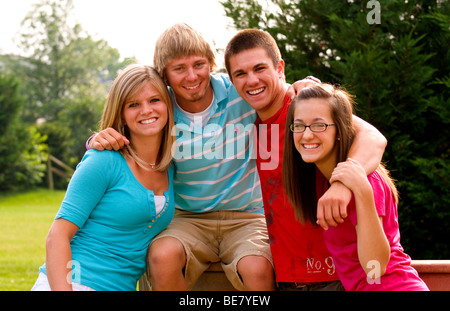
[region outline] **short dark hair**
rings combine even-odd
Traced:
[[[273,63],[275,68],[276,68],[278,64],[281,59],[281,54],[276,42],[274,38],[267,32],[261,30],[255,29],[245,29],[238,32],[229,42],[225,50],[225,65],[231,79],[230,64],[230,58],[235,55],[240,53],[243,51],[255,48],[263,48],[271,59]]]

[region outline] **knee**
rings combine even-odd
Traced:
[[[174,238],[168,237],[164,237],[152,243],[149,248],[148,257],[148,262],[150,269],[154,268],[158,269],[158,266],[179,265],[184,266],[186,259],[184,248],[180,241]]]
[[[239,274],[249,276],[253,279],[266,280],[272,280],[274,273],[272,265],[269,260],[262,256],[246,256],[239,261],[237,266]]]

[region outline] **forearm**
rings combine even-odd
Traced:
[[[72,290],[71,275],[72,266],[71,265],[72,255],[70,243],[75,234],[79,228],[74,224],[69,221],[59,218],[53,222],[52,226],[46,240],[46,267],[48,280],[52,290]]]
[[[68,265],[72,258],[71,250],[70,246],[70,242],[60,237],[49,237],[47,240],[46,267],[47,275],[51,289],[54,290],[63,290],[68,291],[72,290],[71,279],[71,265]]]
[[[348,157],[357,160],[363,167],[367,175],[376,170],[382,159],[387,143],[386,138],[373,126],[356,116],[353,116],[353,121],[356,131],[356,135],[353,143],[349,151]]]
[[[380,270],[380,276],[384,275],[390,256],[390,248],[389,243],[384,232],[381,220],[376,211],[372,190],[369,183],[369,185],[362,185],[358,191],[355,191],[355,200],[357,216],[357,223],[356,230],[357,234],[358,256],[362,267],[367,274],[373,270],[371,261],[375,261],[376,264],[379,264]]]

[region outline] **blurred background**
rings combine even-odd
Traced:
[[[8,203],[16,196],[35,192],[35,200],[54,193],[59,202],[74,169],[84,154],[86,140],[97,128],[109,86],[121,68],[132,62],[152,64],[154,43],[162,31],[177,22],[186,22],[203,34],[217,51],[219,63],[223,72],[223,51],[228,41],[239,28],[258,28],[268,31],[277,40],[285,63],[288,83],[312,74],[325,82],[340,84],[356,97],[358,104],[356,114],[378,128],[388,138],[388,145],[383,159],[396,182],[400,193],[399,218],[403,247],[413,259],[450,259],[450,167],[449,162],[450,54],[450,3],[442,0],[397,0],[371,1],[335,0],[226,0],[167,0],[158,2],[138,0],[19,0],[0,2],[0,218],[5,222],[14,221],[2,214],[18,209]],[[15,265],[1,257],[8,252],[7,241],[15,236],[0,228],[0,287],[2,270]],[[17,214],[18,219],[26,218],[28,214]]]

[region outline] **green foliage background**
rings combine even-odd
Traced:
[[[16,39],[25,56],[11,55],[0,55],[0,106],[1,110],[0,121],[7,120],[0,125],[0,191],[27,189],[34,186],[47,186],[47,157],[51,154],[73,168],[78,164],[86,150],[84,141],[97,129],[109,86],[121,68],[130,63],[137,61],[133,58],[121,58],[118,50],[111,47],[104,40],[95,40],[78,25],[70,25],[68,19],[73,8],[72,0],[42,0],[35,3],[22,22],[22,26]],[[55,176],[54,184],[57,189],[65,189],[70,178]]]
[[[403,246],[414,259],[450,259],[450,190],[449,133],[450,83],[450,2],[423,0],[416,1],[394,0],[375,1],[299,0],[286,1],[282,0],[258,1],[229,0],[222,2],[227,15],[232,18],[237,29],[256,28],[268,31],[277,41],[286,64],[286,76],[289,83],[310,75],[318,76],[322,81],[340,84],[356,96],[358,115],[378,128],[388,138],[388,145],[383,159],[396,181],[401,197],[399,208],[399,219]],[[375,2],[380,5],[380,23],[368,23],[368,16],[374,17]]]
[[[222,2],[226,14],[231,17],[237,29],[254,27],[268,31],[277,41],[286,64],[286,75],[289,83],[309,75],[314,75],[325,81],[344,85],[358,99],[357,114],[377,127],[389,139],[384,160],[396,180],[400,192],[399,217],[403,246],[414,259],[450,259],[450,190],[449,140],[450,76],[450,2],[440,0],[407,1],[403,0],[365,1],[341,0],[244,0],[228,0]],[[46,165],[48,154],[52,154],[74,168],[85,152],[84,142],[97,128],[109,85],[119,69],[136,60],[119,57],[119,52],[102,40],[95,40],[78,25],[69,26],[67,20],[73,7],[71,0],[42,0],[36,4],[25,18],[18,42],[28,56],[0,55],[0,192],[46,186]],[[368,23],[367,17],[373,10],[369,3],[380,3],[380,24]],[[59,179],[55,186],[60,189],[65,189],[68,179]]]

